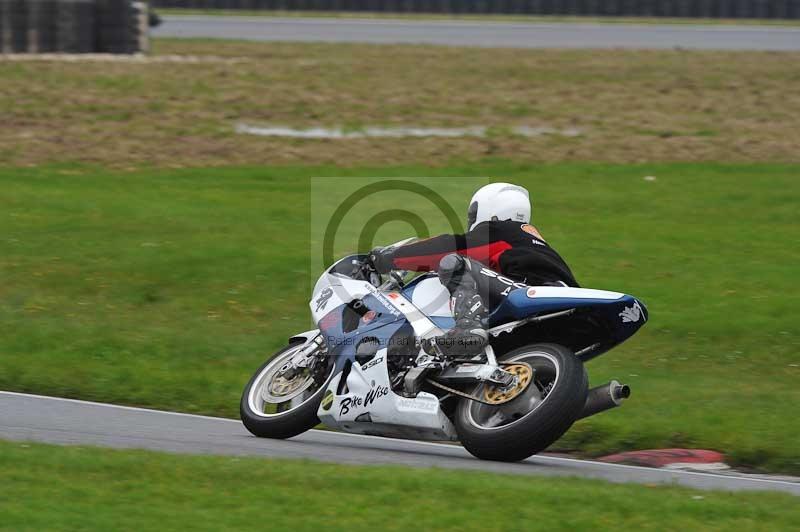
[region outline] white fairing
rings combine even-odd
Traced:
[[[430,277],[422,280],[416,285],[412,294],[411,303],[423,312],[429,316],[438,317],[451,317],[450,296],[448,292],[437,277]]]
[[[387,352],[385,348],[379,350],[373,358],[365,363],[363,368],[358,362],[354,362],[347,377],[344,393],[337,395],[342,373],[335,375],[329,384],[317,413],[318,417],[325,425],[348,432],[414,439],[437,440],[457,440],[453,425],[441,410],[436,395],[421,391],[415,398],[408,398],[395,394],[391,389],[386,362]]]
[[[293,335],[289,340],[289,343],[301,342],[304,345],[315,339],[320,333],[320,329],[312,329],[314,330],[307,331]]]
[[[393,308],[397,311],[402,314],[412,327],[417,337],[423,339],[444,334],[429,317],[427,313],[417,307],[403,295],[398,292],[390,292],[385,296],[375,289],[374,295],[385,302],[385,304]]]
[[[532,286],[535,291],[533,298],[559,298],[590,299],[613,300],[622,298],[625,294],[616,292],[601,290],[581,288],[553,286]]]
[[[339,274],[326,271],[320,277],[314,287],[312,297],[309,304],[314,322],[318,323],[331,310],[339,306],[361,298],[375,290],[369,282],[351,279]]]

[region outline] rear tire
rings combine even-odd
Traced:
[[[281,350],[259,367],[247,384],[244,389],[240,403],[240,417],[247,430],[257,437],[279,439],[284,439],[293,437],[303,433],[320,423],[316,414],[323,395],[332,374],[328,375],[323,385],[300,405],[283,413],[266,416],[255,412],[250,405],[250,396],[251,392],[264,371],[275,359],[285,355],[288,351],[297,349],[300,344],[292,344]],[[326,357],[325,362],[331,366],[332,359]]]
[[[473,455],[481,459],[512,462],[525,459],[547,448],[564,434],[579,416],[584,406],[588,391],[588,378],[582,363],[568,348],[555,344],[535,344],[513,350],[498,358],[498,362],[525,361],[542,364],[542,370],[534,373],[534,378],[540,374],[544,376],[550,371],[544,363],[557,367],[555,380],[548,394],[535,405],[533,409],[504,425],[481,424],[477,419],[493,421],[493,412],[502,407],[509,411],[521,406],[530,404],[528,394],[536,394],[538,389],[532,389],[533,383],[517,398],[501,406],[487,406],[468,399],[461,399],[455,413],[455,427],[462,445]],[[483,385],[478,385],[472,394],[483,393]]]

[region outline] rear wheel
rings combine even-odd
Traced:
[[[331,357],[321,356],[308,368],[291,368],[289,361],[306,344],[298,343],[287,347],[277,353],[260,367],[247,384],[243,392],[240,404],[240,415],[243,423],[250,432],[258,437],[277,438],[281,439],[296,436],[316,426],[320,422],[316,414],[325,389],[332,375],[334,365]]]
[[[586,400],[588,389],[588,379],[582,363],[568,348],[555,344],[535,344],[514,350],[499,357],[498,362],[517,374],[519,382],[528,381],[524,388],[510,391],[500,391],[483,384],[478,385],[471,393],[489,402],[505,402],[489,405],[466,399],[460,401],[455,412],[455,426],[461,443],[473,455],[482,459],[505,461],[516,461],[524,459],[545,449],[561,437],[571,426],[581,413]],[[507,401],[509,392],[517,396]]]

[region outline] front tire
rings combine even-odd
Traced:
[[[535,344],[514,350],[499,357],[498,362],[523,362],[531,365],[534,370],[534,381],[515,399],[500,405],[486,405],[467,399],[460,400],[455,413],[455,427],[462,445],[472,454],[481,459],[512,462],[525,459],[547,448],[564,434],[579,416],[585,403],[588,391],[588,378],[582,363],[568,348],[555,344]],[[485,393],[482,383],[473,390],[473,395]]]
[[[261,389],[264,385],[264,381],[277,366],[286,362],[303,344],[292,344],[281,350],[263,364],[255,373],[244,388],[240,403],[240,417],[247,430],[257,437],[280,439],[284,439],[299,435],[320,423],[316,413],[323,395],[333,371],[333,360],[327,356],[318,362],[325,365],[324,373],[317,376],[304,393],[278,407],[276,412],[266,412],[268,403],[264,402]]]

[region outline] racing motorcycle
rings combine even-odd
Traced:
[[[589,389],[584,363],[604,353],[632,336],[649,318],[645,305],[633,296],[615,292],[560,286],[527,286],[485,269],[510,287],[507,297],[485,320],[490,342],[480,355],[453,359],[422,347],[425,340],[442,334],[454,325],[447,292],[433,272],[410,278],[411,272],[395,271],[384,277],[377,274],[365,254],[344,257],[322,273],[313,290],[310,309],[318,328],[289,338],[288,345],[263,364],[248,382],[241,397],[240,412],[245,428],[258,437],[291,438],[320,424],[346,432],[400,438],[460,442],[474,457],[491,460],[518,461],[544,450],[563,435],[576,420],[619,406],[630,394],[630,387],[614,381]]]

